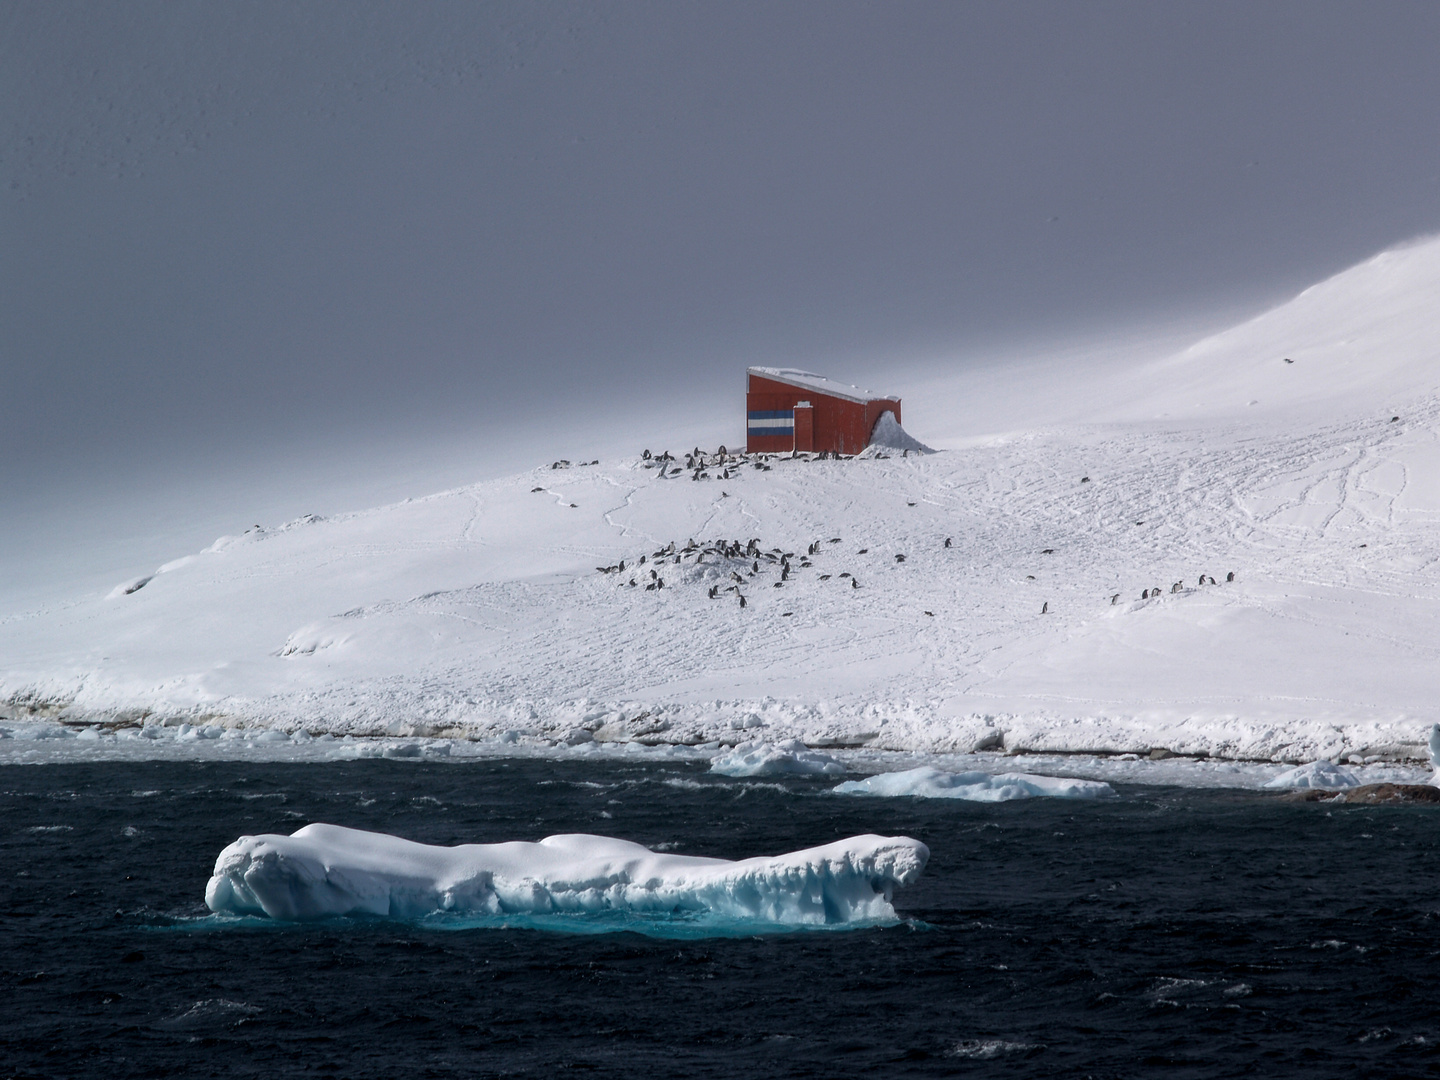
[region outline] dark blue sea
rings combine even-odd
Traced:
[[[1292,802],[1252,792],[1123,787],[1109,802],[1024,801],[1001,804],[840,797],[805,779],[762,784],[708,776],[702,765],[516,761],[454,764],[378,760],[328,764],[172,763],[0,767],[0,1073],[7,1077],[646,1077],[1021,1076],[1064,1077],[1396,1077],[1440,1075],[1440,817],[1431,807],[1361,807]],[[580,935],[533,929],[461,929],[360,919],[285,926],[208,918],[202,894],[218,851],[243,833],[290,832],[313,820],[380,830],[431,843],[494,842],[586,830],[730,859],[783,852],[866,832],[913,835],[932,849],[922,882],[897,894],[900,926],[679,940],[626,931]]]

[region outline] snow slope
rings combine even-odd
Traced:
[[[999,433],[935,426],[916,432],[945,453],[837,461],[776,459],[707,469],[705,477],[636,457],[535,471],[373,510],[246,531],[159,567],[139,567],[106,595],[57,595],[42,607],[0,615],[0,698],[11,717],[245,725],[374,734],[687,743],[802,740],[809,745],[929,750],[1170,751],[1302,762],[1347,755],[1420,757],[1440,699],[1440,304],[1440,240],[1383,253],[1256,319],[1169,356],[1091,370],[1048,368],[1076,404],[1073,421]],[[997,415],[1016,415],[1034,373],[1022,367],[985,383]],[[760,557],[714,544],[756,539]]]

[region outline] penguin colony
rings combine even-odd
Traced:
[[[724,573],[733,584],[712,583],[706,594],[713,601],[729,593],[735,593],[742,608],[747,605],[744,588],[762,583],[758,579],[769,572],[778,571],[779,578],[771,583],[773,588],[783,588],[796,571],[815,568],[813,559],[829,545],[842,543],[840,537],[810,543],[802,556],[779,548],[762,549],[758,537],[747,541],[720,539],[701,544],[692,539],[682,548],[674,541],[635,560],[621,559],[617,564],[595,567],[600,574],[621,576],[623,588],[638,588],[643,584],[645,591],[657,591],[666,587],[657,567],[667,565],[711,566]],[[861,586],[849,571],[840,573],[840,578],[849,578],[852,590]],[[830,580],[834,574],[818,574],[818,581]]]
[[[711,584],[706,593],[712,601],[734,593],[742,610],[748,605],[744,589],[764,572],[778,569],[779,579],[771,582],[772,589],[784,588],[797,568],[813,568],[813,560],[827,544],[840,544],[841,537],[811,542],[803,557],[779,548],[762,549],[758,537],[747,541],[720,539],[701,544],[692,539],[682,548],[673,542],[630,563],[631,576],[625,580],[627,560],[621,559],[617,564],[596,568],[599,573],[622,575],[622,588],[643,588],[647,591],[663,591],[666,582],[653,564],[666,563],[699,566],[712,557],[717,568],[726,567],[731,585]],[[689,472],[691,481],[734,478],[745,467],[769,472],[776,461],[850,460],[850,456],[824,451],[817,453],[764,454],[732,453],[723,444],[713,453],[697,447],[684,454],[684,467],[669,450],[656,454],[644,449],[641,461],[643,468],[657,470],[660,478],[675,479]],[[1163,593],[1159,586],[1143,589],[1140,601],[1158,599]],[[851,571],[841,571],[837,578],[849,580],[852,591],[862,587]],[[1196,587],[1217,586],[1215,577],[1201,573]],[[1174,582],[1168,592],[1175,596],[1188,591],[1183,580]],[[555,461],[551,469],[571,468],[569,460]],[[821,572],[815,579],[823,583],[838,575]],[[895,565],[906,563],[906,553],[893,554]],[[1122,593],[1111,594],[1109,606],[1118,606]],[[946,536],[941,547],[952,549],[953,537]],[[1233,583],[1237,576],[1233,570],[1226,574],[1225,583]],[[1055,548],[1043,548],[1041,555],[1055,555]],[[1044,601],[1040,614],[1049,615],[1049,603]],[[867,555],[870,549],[861,547],[855,555]],[[639,570],[649,559],[652,564],[648,571]],[[1092,478],[1085,476],[1079,482],[1090,483]],[[579,462],[581,466],[599,464],[595,462]],[[926,610],[922,614],[933,617],[933,612]]]

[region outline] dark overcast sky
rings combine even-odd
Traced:
[[[975,357],[991,343],[1219,307],[1259,307],[1397,241],[1440,228],[1440,3],[1080,3],[658,3],[654,4],[70,3],[0,4],[0,483],[15,491],[241,463],[303,445],[334,455],[423,432],[494,434],[624,414],[628,426],[740,393],[746,363],[796,363],[883,387],[882,356]]]

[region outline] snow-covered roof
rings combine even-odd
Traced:
[[[748,373],[806,389],[812,389],[830,396],[863,403],[882,397],[850,384],[844,384],[811,372],[798,369],[752,366],[747,369]],[[899,400],[892,394],[883,400]]]

